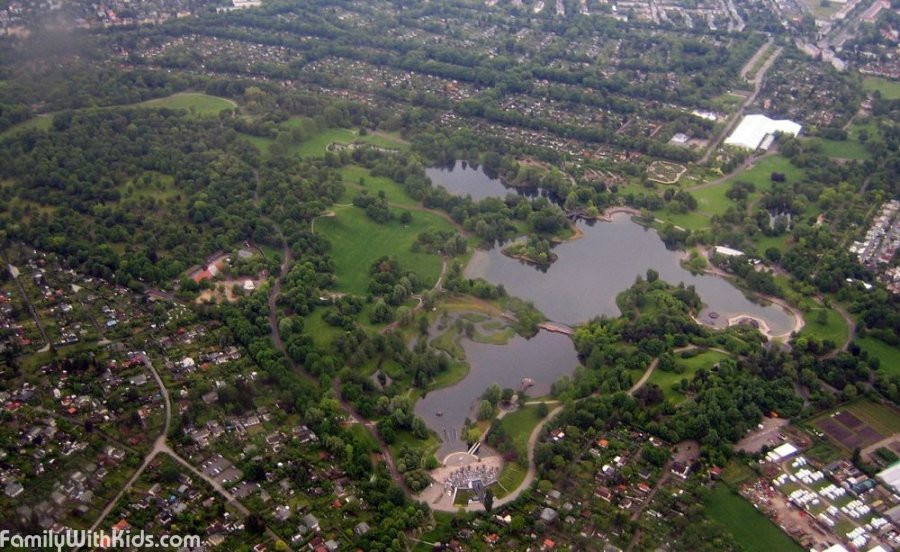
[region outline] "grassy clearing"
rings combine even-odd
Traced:
[[[524,480],[528,470],[516,462],[505,462],[498,477],[498,484],[495,489],[495,496],[498,498],[503,498],[519,487]]]
[[[707,498],[706,503],[707,517],[720,524],[734,536],[735,540],[741,544],[746,552],[769,552],[775,550],[786,552],[791,551],[801,552],[803,549],[778,527],[740,496],[734,493],[726,486],[721,484],[715,486]]]
[[[452,230],[452,226],[444,219],[430,213],[415,212],[411,224],[405,226],[395,219],[387,224],[379,224],[373,221],[360,209],[353,207],[336,207],[334,217],[324,217],[316,220],[316,230],[330,241],[338,279],[338,289],[347,293],[366,294],[370,267],[374,261],[384,256],[395,256],[403,268],[418,273],[427,287],[431,287],[436,281],[440,273],[441,261],[438,256],[425,253],[414,253],[411,249],[419,234],[432,227],[447,231]]]
[[[866,148],[865,145],[855,140],[850,139],[842,141],[821,139],[811,139],[810,141],[819,146],[823,154],[829,157],[842,159],[863,160],[870,158],[870,154]]]
[[[399,452],[401,448],[405,446],[418,451],[427,457],[434,454],[439,447],[440,442],[435,435],[429,434],[428,438],[423,440],[416,437],[406,430],[396,431],[396,438],[394,443],[388,446],[393,457],[399,457]]]
[[[804,313],[804,317],[806,324],[800,333],[801,336],[812,337],[819,340],[830,340],[838,346],[842,346],[848,335],[848,328],[843,318],[835,310],[827,308],[817,308],[808,310]],[[823,323],[818,320],[822,312],[826,313],[826,317]]]
[[[900,82],[877,77],[865,77],[863,80],[863,89],[870,91],[877,91],[881,93],[882,98],[892,100],[900,99]]]
[[[338,128],[326,130],[300,144],[296,152],[303,157],[323,157],[327,151],[327,147],[333,143],[348,144],[359,141],[379,147],[398,149],[402,149],[407,146],[403,141],[385,134],[367,134],[361,137],[356,130]]]
[[[527,443],[530,436],[534,429],[542,419],[538,414],[538,409],[537,405],[528,405],[506,415],[501,420],[501,426],[507,435],[510,437],[518,451],[527,451]]]
[[[900,374],[900,348],[892,346],[878,339],[872,337],[856,338],[855,341],[863,351],[865,351],[871,356],[878,358],[880,362],[880,370],[891,375],[896,375]]]
[[[755,476],[756,474],[746,463],[736,460],[732,460],[724,467],[721,477],[722,481],[728,485],[733,487]]]
[[[167,97],[150,100],[136,104],[139,107],[157,108],[184,109],[192,112],[198,115],[216,115],[223,110],[236,108],[236,104],[232,101],[227,99],[209,95],[202,93],[179,93]]]
[[[357,189],[368,190],[370,196],[376,196],[383,191],[388,202],[400,205],[417,205],[416,201],[409,197],[400,185],[388,178],[379,176],[372,176],[369,170],[355,165],[343,168],[340,172],[344,182]],[[351,192],[351,197],[356,194]]]
[[[683,402],[687,398],[675,388],[682,379],[691,379],[699,369],[710,369],[717,363],[729,357],[717,351],[707,351],[690,358],[676,358],[676,363],[685,368],[682,373],[662,371],[658,369],[654,371],[648,382],[658,385],[662,390],[666,398],[676,403]]]

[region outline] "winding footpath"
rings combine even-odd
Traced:
[[[159,454],[166,454],[197,477],[209,484],[228,504],[232,506],[245,516],[250,514],[250,510],[239,501],[216,480],[199,470],[190,462],[182,457],[169,446],[167,438],[171,425],[172,409],[170,397],[164,382],[148,357],[144,355],[139,356],[145,366],[151,373],[160,390],[164,405],[165,413],[164,426],[160,434],[156,439],[151,449],[145,456],[140,466],[116,495],[104,508],[88,531],[96,531],[127,492],[128,493],[140,477]],[[288,542],[266,526],[266,535],[276,541]]]

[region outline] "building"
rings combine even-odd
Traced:
[[[736,257],[745,256],[744,252],[738,250],[723,246],[715,246],[713,250],[714,254],[718,254],[731,257]]]
[[[725,142],[726,145],[732,145],[751,150],[758,150],[766,143],[771,146],[771,139],[767,138],[778,132],[795,136],[801,132],[801,125],[789,120],[774,120],[764,115],[758,114],[746,115]]]
[[[765,458],[771,462],[780,462],[792,456],[798,452],[798,449],[793,445],[789,443],[785,443],[770,451]]]
[[[900,460],[886,469],[876,474],[876,478],[882,481],[884,484],[895,492],[900,492]]]

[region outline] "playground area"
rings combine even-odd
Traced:
[[[648,180],[666,185],[676,184],[687,171],[687,168],[683,165],[665,161],[655,161],[647,167],[646,174]]]

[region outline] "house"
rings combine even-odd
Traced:
[[[20,495],[24,492],[24,487],[19,483],[14,481],[6,485],[4,493],[10,498],[14,498]]]
[[[690,466],[681,462],[674,462],[672,465],[671,472],[677,476],[683,479],[687,479],[690,472]]]
[[[276,520],[283,522],[290,518],[291,514],[290,506],[285,505],[280,506],[276,507],[273,516]]]
[[[306,514],[303,518],[303,522],[305,526],[309,529],[313,531],[319,531],[320,528],[319,521],[314,515],[310,514]]]
[[[339,549],[339,545],[335,540],[331,539],[324,543],[325,548],[330,552],[335,552]]]
[[[359,522],[354,528],[354,532],[357,536],[361,536],[365,534],[370,530],[370,526],[365,522]]]
[[[540,514],[540,518],[543,522],[548,524],[553,523],[558,519],[558,513],[554,509],[550,508],[544,508]]]
[[[610,488],[603,486],[598,488],[595,492],[596,496],[597,496],[603,500],[610,502],[612,494]]]

